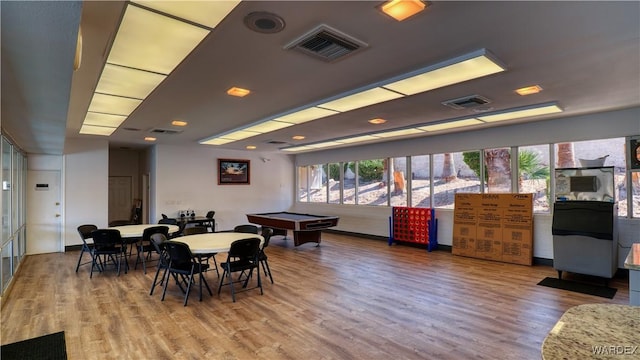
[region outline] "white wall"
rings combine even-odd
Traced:
[[[631,136],[640,134],[640,107],[618,111],[537,122],[511,125],[475,131],[394,141],[389,143],[365,145],[348,148],[341,148],[296,155],[296,166],[302,166],[332,162],[349,161],[401,156],[463,151],[495,147],[544,144],[556,142],[589,140],[604,138]],[[388,207],[303,203],[295,203],[291,210],[297,212],[340,216],[339,225],[334,229],[344,231],[389,237],[389,218],[392,210]],[[533,257],[553,259],[553,252],[551,228],[552,218],[550,214],[535,214],[534,219],[534,236]],[[621,267],[632,243],[640,241],[640,219],[619,219],[619,267]],[[436,209],[436,217],[438,221],[438,243],[452,246],[453,210]]]
[[[106,227],[108,223],[108,201],[109,149],[107,140],[85,139],[67,139],[65,144],[64,169],[63,181],[64,185],[64,222],[63,237],[65,246],[78,245],[82,243],[77,231],[77,226],[85,224],[94,224],[99,227]]]
[[[209,209],[216,211],[215,219],[219,230],[232,229],[235,225],[247,223],[246,214],[250,213],[288,210],[294,202],[294,171],[293,158],[288,155],[243,151],[222,150],[202,145],[188,147],[168,145],[156,145],[150,153],[151,159],[151,222],[157,222],[163,212],[170,217],[177,216],[179,210],[194,209],[197,215],[204,216]],[[246,159],[250,160],[250,185],[217,185],[217,158]]]

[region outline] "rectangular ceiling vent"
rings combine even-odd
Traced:
[[[283,144],[287,144],[287,142],[276,140],[270,140],[266,142],[266,143],[270,144],[281,145]]]
[[[477,95],[472,95],[464,97],[450,100],[442,102],[443,105],[459,110],[464,109],[472,108],[478,106],[487,104],[491,102],[490,100],[484,97]]]
[[[165,134],[170,135],[179,134],[183,132],[183,130],[166,129],[162,128],[154,128],[148,131],[151,133],[158,134]]]
[[[285,50],[294,49],[327,62],[332,62],[354,53],[368,47],[366,43],[326,25],[322,24],[284,46]]]

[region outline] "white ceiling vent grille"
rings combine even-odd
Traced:
[[[490,100],[484,97],[477,95],[472,95],[464,97],[450,100],[448,100],[441,103],[444,105],[458,110],[472,108],[478,106],[487,104],[491,102]]]
[[[284,46],[284,49],[294,49],[313,56],[327,62],[332,62],[345,57],[368,47],[366,43],[326,25],[322,24]]]
[[[151,133],[158,134],[165,134],[170,135],[179,134],[183,132],[183,130],[166,129],[162,128],[154,128],[148,131]]]

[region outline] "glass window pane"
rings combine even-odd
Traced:
[[[430,184],[431,181],[430,176],[430,159],[429,155],[423,155],[419,156],[411,156],[411,199],[412,207],[420,207],[429,208],[431,207]]]
[[[511,178],[512,173],[511,166],[511,153],[510,148],[498,148],[494,149],[484,149],[484,157],[486,177],[486,193],[512,193]]]
[[[346,162],[344,169],[344,184],[343,197],[344,195],[343,204],[355,204],[356,179],[355,171],[356,173],[355,162]]]
[[[342,167],[342,163],[329,163],[328,166],[328,175],[329,197],[329,203],[336,204],[340,204],[340,194]]]
[[[298,167],[298,202],[308,202],[308,194],[308,167],[304,166],[302,167]]]
[[[534,213],[550,213],[550,193],[549,189],[550,183],[549,145],[539,145],[535,146],[523,146],[518,148],[518,193],[533,193],[533,207]]]
[[[398,157],[396,158],[391,158],[389,163],[390,167],[389,169],[391,174],[392,182],[391,181],[390,206],[407,206],[407,157]],[[384,176],[386,176],[385,172]]]
[[[12,159],[11,155],[12,147],[10,143],[4,138],[2,138],[2,243],[7,242],[11,235],[10,217],[11,215],[11,184],[12,180],[11,175],[11,165]]]
[[[555,144],[556,158],[556,168],[571,167],[587,167],[610,166],[614,166],[614,175],[616,198],[618,206],[618,215],[621,217],[626,217],[628,212],[627,205],[626,172],[625,138],[612,138],[568,143],[561,143]]]
[[[480,155],[479,151],[464,152],[468,159],[464,160],[463,153],[453,153],[435,154],[433,157],[433,178],[434,184],[433,207],[438,208],[442,208],[453,209],[455,193],[480,193],[479,163]],[[477,173],[471,168],[469,164],[474,165],[472,158],[478,159]]]
[[[1,256],[0,264],[2,273],[1,272],[2,284],[2,290],[5,290],[12,276],[12,270],[13,272],[12,263],[12,242],[8,242],[3,246]]]
[[[327,203],[327,188],[326,173],[325,169],[326,165],[319,164],[315,165],[311,165],[309,168],[309,193],[310,195],[309,202],[322,203]]]
[[[358,175],[359,179],[358,184],[358,205],[377,205],[388,206],[388,196],[387,187],[383,178],[383,175],[388,164],[387,159],[376,159],[372,160],[366,160],[358,161]]]
[[[19,183],[19,176],[20,172],[19,165],[21,155],[14,147],[13,151],[12,174],[12,183],[13,185],[11,190],[12,198],[12,212],[11,210],[12,222],[11,220],[12,225],[11,234],[15,234],[15,233],[20,225],[18,221],[18,214],[21,209],[20,208],[18,203],[20,191],[21,187]]]

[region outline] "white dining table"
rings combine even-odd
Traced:
[[[169,228],[169,234],[175,233],[179,231],[179,226],[175,225],[161,224],[137,224],[135,225],[127,225],[111,227],[107,229],[114,229],[119,230],[122,238],[137,238],[142,237],[144,230],[150,227],[161,226],[165,226]]]
[[[193,255],[199,255],[221,253],[229,251],[232,242],[243,239],[250,238],[260,238],[260,246],[262,246],[264,239],[261,235],[255,234],[232,232],[216,232],[214,233],[208,233],[188,235],[172,239],[172,241],[182,242],[188,244]]]

